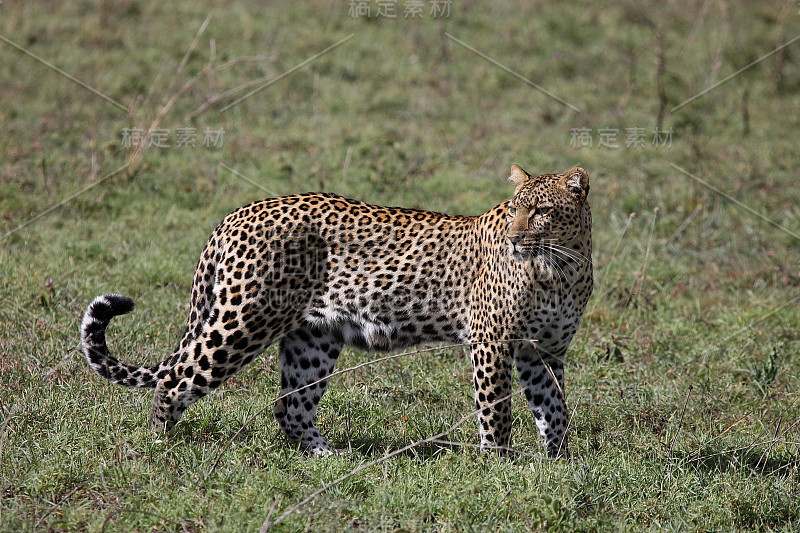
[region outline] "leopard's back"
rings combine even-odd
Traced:
[[[333,331],[346,344],[361,348],[386,350],[431,341],[464,341],[468,336],[469,294],[481,253],[474,247],[476,218],[401,208],[377,206],[328,193],[309,193],[265,200],[248,205],[227,216],[209,240],[209,247],[226,249],[223,261],[230,273],[225,285],[216,287],[218,300],[224,306],[240,306],[246,300],[275,313],[294,315],[286,330],[304,325]],[[200,261],[195,277],[195,285],[204,286],[208,266]],[[231,294],[241,294],[241,300],[230,301]]]

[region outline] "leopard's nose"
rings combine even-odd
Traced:
[[[520,243],[521,242],[523,238],[522,234],[511,234],[513,235],[509,235],[508,239],[512,245],[516,245]]]

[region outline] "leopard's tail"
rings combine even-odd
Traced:
[[[81,327],[81,345],[88,362],[93,370],[113,383],[133,387],[155,387],[159,379],[168,373],[170,368],[168,364],[169,358],[163,362],[149,367],[137,367],[119,361],[111,355],[106,344],[105,335],[106,328],[113,317],[131,312],[135,303],[128,297],[117,294],[107,294],[98,297],[89,305],[84,315]]]

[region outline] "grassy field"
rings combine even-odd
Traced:
[[[579,530],[800,531],[800,190],[797,186],[800,112],[800,16],[798,2],[560,2],[423,2],[422,16],[404,17],[415,2],[399,0],[393,18],[375,2],[161,2],[96,0],[72,2],[1,2],[0,10],[0,531],[255,531],[267,520],[279,531],[498,531]],[[333,445],[353,452],[323,459],[307,458],[287,444],[270,412],[280,385],[274,347],[189,412],[167,439],[145,430],[152,393],[115,387],[91,373],[78,348],[78,323],[87,304],[98,294],[117,291],[134,297],[138,309],[110,326],[109,345],[121,358],[138,364],[158,362],[174,347],[185,323],[193,268],[206,237],[224,215],[248,201],[279,194],[323,190],[380,203],[476,215],[510,197],[508,170],[516,162],[532,173],[563,171],[578,163],[591,173],[596,290],[568,356],[566,375],[573,459],[546,461],[532,417],[519,396],[514,399],[514,456],[479,455],[472,403],[470,363],[463,348],[436,349],[364,366],[332,381],[317,418]],[[382,356],[345,350],[340,369]],[[440,442],[423,442],[384,460],[384,456],[450,429]],[[369,16],[350,11],[369,5]]]

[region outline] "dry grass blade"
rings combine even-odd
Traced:
[[[654,232],[659,209],[654,207],[653,216],[646,246],[645,253],[640,270],[639,275],[638,284],[631,290],[623,307],[626,308],[633,303],[633,299],[641,294],[643,284],[646,277],[650,258]],[[630,318],[630,317],[625,323],[626,328]]]
[[[137,144],[130,157],[129,162],[130,169],[128,173],[129,176],[135,173],[142,158],[144,151],[149,144],[152,136],[152,132],[158,128],[162,120],[172,108],[179,97],[193,85],[199,77],[206,74],[210,66],[207,66],[203,69],[188,82],[178,91],[170,97],[167,96],[184,69],[191,55],[196,48],[212,17],[213,12],[208,14],[198,31],[186,52],[173,77],[168,87],[164,97],[165,101],[162,105],[161,109],[157,112],[148,129],[144,133],[142,141]]]
[[[178,75],[180,75],[185,67],[192,53],[196,48],[198,44],[201,37],[205,31],[212,18],[213,11],[208,14],[206,18],[198,30],[195,37],[190,45],[179,66],[176,72],[176,80]]]
[[[508,497],[513,491],[509,488],[495,506],[482,526],[482,530],[487,531],[489,530],[489,525],[500,507],[500,506]]]
[[[251,84],[260,84],[257,88],[220,109],[221,113],[225,111],[273,84],[288,76],[310,63],[325,55],[346,42],[356,35],[352,32],[351,34],[333,44],[321,51],[315,54],[281,74],[273,78],[266,80],[264,79],[252,81]]]
[[[206,101],[190,113],[184,118],[184,122],[189,122],[206,111],[215,104],[241,91],[250,86],[256,85],[262,80],[254,80],[220,93],[216,93],[207,97]],[[228,61],[220,65],[215,66],[208,73],[209,76],[223,70],[244,62],[259,62],[268,61],[269,58],[262,56],[241,56]]]
[[[618,252],[636,214],[631,212],[627,217],[625,225],[615,245],[608,261],[602,269],[604,273],[601,280],[595,282],[594,294],[585,313],[585,316],[592,316],[599,302],[606,301],[606,297],[613,288],[601,291],[600,288],[605,282],[609,275],[611,265],[614,264]],[[589,340],[589,336],[585,336],[580,350],[584,349]]]
[[[687,392],[679,421],[675,433],[672,438],[669,445],[667,456],[669,459],[672,455],[673,447],[676,439],[682,428],[683,423],[690,395],[693,389],[693,385],[689,385],[688,391]]]

